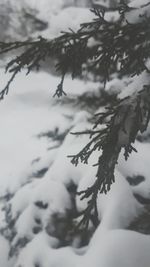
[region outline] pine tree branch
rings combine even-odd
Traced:
[[[99,114],[96,122],[94,128],[104,123],[107,117],[108,121],[105,129],[101,130],[93,131],[93,135],[98,134],[76,155],[68,156],[72,158],[71,162],[76,165],[79,163],[79,160],[84,163],[88,163],[88,160],[92,153],[97,150],[101,150],[103,152],[99,157],[97,165],[98,166],[96,176],[96,180],[92,186],[82,191],[77,193],[81,196],[81,200],[85,199],[89,199],[87,207],[83,212],[83,217],[79,225],[89,226],[90,215],[93,211],[97,213],[96,209],[96,205],[97,197],[98,193],[106,193],[110,190],[111,184],[115,181],[114,174],[115,167],[118,161],[119,155],[122,148],[124,149],[124,156],[127,161],[129,156],[132,151],[137,152],[133,145],[137,135],[138,131],[142,132],[146,130],[148,123],[150,119],[150,85],[145,85],[143,89],[139,92],[118,102],[115,106],[109,108],[105,114]],[[88,130],[86,134],[92,135],[92,130]]]
[[[14,73],[19,64],[20,71],[23,69],[27,69],[27,73],[36,68],[39,69],[41,62],[46,60],[48,58],[54,57],[57,59],[56,70],[61,73],[62,76],[61,81],[57,88],[55,95],[60,96],[64,94],[63,85],[63,81],[66,73],[71,73],[72,78],[82,75],[82,67],[84,63],[88,66],[88,70],[94,73],[98,73],[104,80],[106,82],[111,74],[116,71],[121,74],[139,75],[144,70],[149,71],[146,65],[146,61],[150,56],[150,27],[149,29],[150,18],[146,18],[141,22],[134,24],[125,23],[121,15],[120,14],[120,19],[114,22],[107,21],[105,18],[105,13],[100,10],[94,9],[93,11],[97,17],[97,18],[90,22],[82,24],[80,28],[77,32],[70,31],[62,33],[62,35],[52,40],[47,40],[41,37],[38,40],[34,41],[13,42],[9,43],[0,42],[0,54],[6,54],[9,52],[18,51],[19,55],[8,63],[6,70]],[[92,47],[89,44],[91,38],[95,39],[95,43]],[[15,76],[15,74],[10,83],[8,82],[9,87]]]
[[[12,73],[12,76],[5,87],[0,93],[0,99],[3,99],[5,94],[7,94],[11,83],[15,77],[22,69],[26,69],[28,74],[35,68],[39,69],[41,62],[49,58],[54,57],[57,59],[56,70],[61,73],[61,80],[56,90],[55,96],[61,97],[64,93],[63,84],[66,73],[70,73],[73,78],[81,75],[83,70],[83,65],[87,66],[88,70],[103,77],[104,83],[108,80],[112,73],[118,72],[121,75],[128,75],[132,76],[141,74],[144,71],[149,73],[149,69],[147,63],[150,57],[150,18],[145,16],[144,19],[140,20],[136,23],[132,24],[125,20],[125,13],[130,11],[129,7],[123,3],[120,12],[120,18],[116,21],[112,22],[105,19],[105,13],[103,10],[93,9],[96,18],[92,21],[81,25],[80,29],[76,32],[70,31],[62,33],[62,35],[52,40],[47,40],[41,37],[35,41],[30,41],[7,43],[0,42],[0,54],[6,54],[12,51],[20,51],[18,56],[10,61],[6,67],[6,71]],[[124,99],[118,102],[107,110],[104,114],[97,114],[94,129],[85,132],[90,135],[90,142],[76,155],[71,156],[73,164],[77,165],[79,161],[87,163],[89,158],[94,151],[99,150],[103,152],[98,159],[97,166],[98,166],[95,183],[90,187],[80,193],[82,199],[91,197],[85,210],[82,222],[87,226],[91,212],[93,211],[97,214],[96,200],[98,192],[105,193],[109,190],[111,185],[114,181],[114,172],[121,149],[124,149],[124,155],[126,160],[130,153],[137,150],[133,146],[138,131],[143,132],[147,127],[150,117],[150,85],[146,84],[140,92]],[[97,129],[100,124],[105,124],[107,119],[106,127],[101,130]],[[91,39],[95,41],[93,45],[89,45]]]

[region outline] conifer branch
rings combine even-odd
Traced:
[[[133,145],[136,138],[138,132],[140,131],[141,133],[146,130],[148,124],[150,119],[150,85],[145,85],[143,89],[139,92],[135,93],[131,96],[124,99],[120,101],[114,106],[110,107],[106,113],[97,115],[99,116],[93,128],[105,123],[105,119],[107,118],[107,123],[106,128],[97,131],[93,130],[88,131],[85,133],[90,135],[90,138],[93,134],[94,136],[91,140],[77,155],[68,156],[72,158],[71,162],[76,165],[81,161],[82,162],[87,164],[89,158],[93,152],[97,150],[103,152],[99,157],[97,165],[98,166],[96,175],[96,179],[93,185],[82,191],[77,194],[81,196],[81,200],[85,199],[89,199],[87,207],[83,212],[83,217],[79,224],[88,225],[91,213],[94,212],[97,214],[97,212],[95,208],[96,206],[97,197],[98,193],[106,193],[110,190],[111,184],[115,181],[114,173],[115,167],[117,163],[121,149],[124,149],[124,156],[127,161],[129,156],[132,151],[137,152]]]
[[[83,23],[77,32],[72,31],[64,32],[58,37],[52,40],[47,40],[41,37],[34,41],[29,40],[21,42],[12,42],[10,43],[0,42],[0,55],[13,51],[18,51],[18,56],[9,62],[6,68],[8,72],[15,72],[19,64],[20,71],[27,68],[27,73],[34,69],[39,69],[41,62],[46,60],[48,58],[54,57],[57,59],[56,70],[60,72],[62,76],[61,81],[56,90],[56,95],[60,96],[64,94],[63,85],[64,75],[71,72],[72,78],[82,75],[82,68],[83,64],[87,64],[88,70],[101,76],[105,82],[109,79],[110,75],[117,70],[121,75],[129,73],[131,76],[140,74],[144,70],[148,71],[146,64],[146,60],[149,58],[150,54],[149,44],[150,28],[149,29],[150,18],[146,18],[141,22],[134,24],[125,23],[121,15],[117,21],[112,22],[105,19],[105,12],[100,9],[93,9],[92,11],[96,15],[96,19],[87,23]],[[95,44],[91,46],[89,45],[91,37],[95,39]],[[126,10],[124,8],[123,15]],[[12,81],[12,82],[15,76],[14,74]]]
[[[63,86],[64,80],[66,73],[70,73],[73,78],[81,76],[83,69],[83,64],[87,66],[88,71],[94,73],[103,78],[105,84],[111,75],[117,71],[119,76],[126,75],[134,76],[140,74],[144,71],[149,73],[149,69],[147,63],[150,57],[150,18],[145,16],[142,20],[132,24],[125,20],[125,16],[126,12],[130,12],[130,8],[122,0],[122,5],[119,10],[120,14],[120,18],[114,22],[105,20],[105,10],[97,9],[92,10],[96,17],[93,21],[81,25],[80,29],[76,32],[72,31],[64,32],[59,37],[52,40],[47,40],[41,37],[34,41],[29,41],[6,43],[0,42],[0,55],[13,51],[20,51],[18,56],[10,61],[6,67],[6,71],[12,73],[12,75],[6,86],[0,93],[0,99],[3,99],[8,92],[11,83],[19,72],[23,69],[27,70],[28,75],[34,68],[39,69],[41,62],[53,57],[57,59],[56,69],[61,75],[61,80],[56,90],[55,96],[59,97],[65,94]],[[98,157],[96,178],[95,183],[90,187],[79,193],[82,199],[89,198],[88,205],[84,213],[82,222],[87,226],[91,212],[94,210],[97,215],[96,201],[98,192],[105,193],[109,190],[111,185],[114,181],[114,172],[118,159],[121,150],[124,149],[124,155],[126,160],[132,151],[136,151],[133,144],[137,135],[138,131],[142,132],[146,130],[150,117],[150,84],[145,84],[141,91],[116,103],[114,106],[110,106],[104,114],[97,114],[96,118],[96,122],[93,129],[86,132],[90,137],[88,144],[76,155],[71,156],[73,164],[77,165],[79,161],[87,164],[89,158],[94,151],[101,150],[102,154]],[[105,128],[101,130],[97,129],[100,124],[106,124]],[[90,45],[90,39],[94,40],[94,44]]]

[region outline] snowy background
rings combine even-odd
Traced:
[[[92,220],[86,233],[82,230],[75,232],[71,231],[81,218],[76,216],[86,207],[86,201],[81,201],[76,192],[84,189],[91,185],[95,177],[96,170],[92,165],[97,162],[97,153],[92,155],[88,165],[80,164],[76,167],[71,164],[67,156],[77,153],[89,141],[87,136],[74,136],[69,133],[91,128],[91,118],[95,112],[103,110],[106,103],[106,99],[116,93],[120,98],[138,88],[141,84],[144,73],[138,78],[138,82],[132,77],[129,82],[126,78],[120,80],[116,77],[107,83],[104,94],[103,84],[89,80],[73,80],[68,76],[65,81],[65,91],[68,95],[59,100],[53,96],[60,80],[53,67],[54,62],[49,62],[50,68],[46,62],[40,71],[31,73],[27,78],[24,71],[13,82],[9,95],[0,104],[0,216],[0,267],[85,267],[150,267],[150,236],[149,238],[150,228],[149,222],[150,218],[150,135],[149,128],[143,136],[139,135],[135,144],[138,153],[133,153],[127,162],[121,154],[115,174],[116,181],[107,195],[99,195],[97,200],[99,221],[100,225],[96,228]],[[12,40],[22,38],[42,36],[49,38],[57,37],[60,32],[71,28],[76,31],[81,23],[92,19],[93,15],[89,10],[92,1],[55,0],[28,0],[24,1],[14,0],[8,1],[1,0],[0,20],[3,21],[5,16],[8,23],[5,27],[0,26],[0,38],[6,40]],[[6,58],[1,58],[0,65],[0,87],[3,88],[9,78],[4,69]],[[118,14],[112,11],[106,16],[110,19],[116,19]],[[110,5],[110,1],[94,1],[105,5],[106,7]],[[133,13],[128,19],[132,18],[132,22],[136,21],[137,14]],[[136,2],[140,5],[142,1],[132,1],[132,6]],[[123,88],[128,86],[128,90],[124,93]],[[150,1],[143,1],[145,4]]]

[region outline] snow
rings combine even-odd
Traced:
[[[70,133],[66,136],[66,137],[62,145],[59,150],[59,152],[56,157],[55,160],[54,164],[52,166],[48,171],[45,176],[47,179],[48,177],[52,180],[58,181],[61,182],[66,185],[70,185],[73,181],[73,184],[77,185],[83,174],[89,167],[90,166],[96,162],[91,159],[89,162],[89,166],[82,163],[77,167],[70,163],[71,159],[67,156],[74,155],[79,152],[88,141],[90,139],[84,135],[77,136]],[[72,123],[71,131],[72,133],[79,132],[83,130],[90,129],[91,125],[85,120],[91,115],[84,111],[81,111],[76,114],[74,119]]]
[[[45,73],[32,73],[28,78],[22,73],[13,84],[9,94],[1,104],[0,109],[2,115],[0,121],[2,127],[0,143],[0,149],[3,153],[1,170],[0,174],[1,196],[5,194],[7,190],[15,194],[8,203],[11,207],[12,219],[16,220],[15,224],[16,234],[13,240],[12,244],[15,248],[21,238],[27,237],[29,241],[25,247],[18,250],[18,256],[15,261],[14,267],[18,267],[21,262],[24,267],[33,267],[33,264],[41,264],[42,267],[53,266],[59,267],[61,261],[61,266],[84,266],[81,264],[91,265],[97,267],[101,263],[108,267],[112,264],[116,264],[116,255],[111,243],[113,239],[123,259],[126,255],[123,251],[126,247],[132,235],[139,240],[139,248],[141,243],[146,244],[147,237],[137,234],[138,237],[126,230],[118,230],[126,228],[143,210],[143,206],[133,197],[135,193],[148,198],[150,185],[149,182],[149,144],[135,143],[138,153],[132,153],[127,163],[121,155],[116,172],[116,181],[112,186],[110,192],[106,195],[99,195],[97,201],[99,218],[101,222],[94,234],[84,255],[79,256],[74,249],[70,247],[62,248],[57,248],[58,240],[54,237],[47,235],[46,227],[52,220],[52,216],[57,213],[61,217],[66,216],[67,212],[72,209],[72,202],[67,188],[72,183],[76,185],[78,191],[82,190],[91,185],[95,178],[96,168],[91,166],[97,161],[97,156],[102,152],[96,152],[89,160],[89,164],[85,165],[81,164],[77,167],[71,164],[70,159],[66,156],[75,154],[81,150],[88,140],[88,136],[78,136],[68,133],[65,138],[61,146],[53,150],[46,150],[55,143],[45,138],[39,138],[38,135],[57,128],[61,134],[68,128],[72,132],[76,132],[91,128],[89,120],[91,116],[87,111],[77,111],[76,107],[71,111],[70,106],[56,105],[56,100],[52,97],[59,81],[59,77],[55,77]],[[73,83],[68,76],[65,83],[65,88],[69,96],[71,96],[70,87],[73,89],[72,94],[75,97],[87,90],[97,90],[97,85],[93,83],[87,84],[77,80]],[[128,176],[140,175],[144,175],[147,181],[132,188],[125,179]],[[77,196],[76,203],[78,211],[82,211],[87,206],[87,200],[81,201]],[[108,84],[106,89],[111,93],[114,89],[115,82],[118,83],[117,93],[119,92],[120,80],[116,79],[113,86],[113,80]],[[42,178],[36,178],[36,173],[42,168],[48,169]],[[33,229],[37,226],[35,219],[40,220],[41,233],[34,233]],[[135,255],[131,255],[127,267],[135,267]],[[42,203],[46,208],[40,208],[37,203]],[[121,258],[117,256],[119,261],[119,267],[122,263]],[[6,129],[12,129],[8,131],[6,140]],[[110,258],[106,252],[110,250]],[[97,252],[99,247],[102,252]],[[3,76],[6,82],[7,77]],[[119,248],[119,242],[122,242]],[[125,260],[123,264],[127,264]],[[45,82],[43,86],[43,79]]]
[[[52,97],[61,78],[45,72],[33,72],[27,77],[22,71],[11,86],[9,94],[0,104],[0,123],[1,127],[0,150],[0,196],[2,200],[0,207],[0,228],[7,227],[7,223],[13,223],[9,229],[14,235],[10,243],[0,235],[0,267],[31,267],[35,266],[46,267],[84,267],[121,267],[149,267],[150,257],[149,249],[150,245],[150,237],[126,229],[135,218],[142,214],[144,206],[134,197],[135,193],[150,200],[150,181],[149,177],[150,147],[149,143],[141,143],[137,141],[134,144],[139,153],[132,153],[127,162],[121,153],[115,173],[115,181],[107,195],[99,194],[97,199],[98,215],[100,223],[86,248],[73,249],[73,245],[78,247],[77,237],[65,247],[61,247],[61,241],[51,231],[60,230],[54,220],[56,213],[60,220],[68,217],[75,204],[78,212],[83,211],[87,206],[88,199],[81,201],[80,197],[75,195],[73,200],[68,187],[73,184],[79,191],[84,190],[94,182],[97,168],[93,166],[102,151],[95,152],[90,158],[88,164],[80,164],[76,167],[70,163],[69,155],[73,155],[79,152],[89,140],[87,135],[78,136],[70,134],[91,128],[90,119],[91,115],[88,111],[82,110],[70,103],[65,104],[65,96],[59,101]],[[61,30],[66,30],[70,27],[74,30],[78,29],[80,23],[92,20],[93,15],[87,8],[73,8],[71,0],[67,1],[60,0],[54,1],[42,0],[38,1],[32,0],[29,4],[39,10],[39,17],[48,19],[50,26],[43,36],[53,37],[58,35]],[[144,72],[137,77],[119,79],[115,77],[106,84],[105,90],[110,94],[118,94],[118,98],[123,98],[137,91],[141,90],[146,80],[149,84],[149,76]],[[87,83],[79,80],[72,81],[67,75],[64,85],[65,92],[73,101],[79,95],[88,91],[98,90],[99,84],[92,82]],[[50,131],[61,134],[68,132],[62,142],[41,136]],[[135,8],[141,5],[140,12],[149,14],[149,8],[142,6],[149,1],[131,1],[130,6]],[[136,175],[143,175],[146,180],[135,186],[129,185],[126,178],[134,179]],[[134,9],[126,14],[126,18],[135,23],[139,19],[139,11]],[[110,12],[105,15],[108,20],[118,20],[118,13]],[[10,245],[16,249],[13,262],[8,260]],[[9,75],[1,72],[1,88],[5,85]],[[21,247],[17,246],[22,238],[27,238],[27,244]],[[7,193],[12,193],[9,200],[2,199]],[[10,222],[5,221],[3,206]],[[38,177],[38,172],[44,170],[42,175]],[[7,215],[7,208],[12,211]],[[98,109],[104,110],[104,106]]]
[[[101,224],[100,231],[102,231],[113,229],[126,228],[134,218],[135,218],[140,214],[142,210],[142,206],[137,202],[133,195],[132,189],[131,188],[125,178],[121,174],[121,173],[116,170],[115,175],[115,182],[111,187],[110,191],[105,195],[106,194],[99,194],[98,197],[97,201],[97,205],[99,220],[101,221],[100,226]],[[93,174],[93,170],[92,170],[87,172],[87,173],[81,180],[78,187],[78,191],[80,191],[84,190],[93,184],[95,177]],[[80,211],[84,210],[87,206],[88,199],[84,200],[81,201],[79,196],[76,200],[77,202],[77,207],[79,211]],[[134,192],[136,192],[137,191],[135,187]],[[95,234],[97,237],[97,232],[96,230]]]
[[[150,257],[148,247],[150,244],[150,237],[145,235],[140,234],[136,232],[122,229],[129,225],[130,221],[139,214],[142,210],[142,206],[137,202],[133,196],[132,190],[129,185],[124,178],[119,172],[116,172],[115,179],[116,177],[116,182],[112,185],[111,189],[107,195],[100,195],[97,202],[98,204],[98,212],[101,211],[100,221],[101,221],[92,238],[91,239],[89,246],[85,254],[81,259],[81,260],[77,267],[84,266],[92,266],[96,267],[100,266],[107,267],[114,267],[118,266],[129,267],[134,267],[149,266]],[[143,195],[143,190],[139,190],[139,188],[143,189],[142,184],[132,189],[136,192]]]
[[[120,88],[122,86],[122,87],[121,93],[117,96],[121,99],[126,98],[124,97],[131,96],[133,94],[142,90],[144,85],[148,85],[150,80],[148,73],[145,71],[143,71],[140,75],[136,76],[133,77],[129,79],[128,83],[126,83],[126,78],[124,81],[124,85],[123,87],[122,84],[122,82],[120,82]]]
[[[149,267],[150,258],[149,249],[150,241],[149,236],[143,235],[133,231],[123,230],[114,230],[106,232],[104,235],[97,236],[97,242],[87,251],[86,255],[82,257],[80,264],[76,267],[85,266],[90,267],[91,265],[95,267],[100,267],[98,266],[107,267],[114,267],[118,266],[127,267],[139,267],[143,266],[145,267]]]
[[[71,204],[70,196],[65,186],[71,182],[77,183],[86,167],[82,165],[79,169],[72,165],[67,155],[78,151],[87,139],[83,137],[79,137],[69,134],[61,147],[51,150],[46,150],[55,143],[51,140],[37,136],[50,130],[52,131],[58,128],[59,133],[63,133],[67,129],[71,127],[73,131],[84,129],[89,125],[85,120],[90,116],[89,113],[84,111],[78,112],[75,107],[71,112],[70,106],[56,105],[56,100],[52,97],[59,81],[59,77],[54,77],[49,74],[43,73],[31,73],[27,79],[23,72],[14,82],[8,96],[1,103],[0,109],[1,113],[0,123],[2,128],[0,144],[1,158],[0,185],[1,190],[0,193],[1,197],[9,192],[14,194],[8,203],[11,208],[11,212],[12,220],[15,220],[15,229],[17,233],[14,238],[12,244],[15,247],[21,239],[25,237],[32,242],[36,237],[33,231],[36,226],[35,218],[40,219],[42,228],[45,233],[45,228],[48,222],[55,213],[59,213],[61,216],[65,216],[66,212],[72,208]],[[73,95],[76,96],[81,93],[86,91],[86,87],[89,90],[97,89],[97,85],[91,83],[87,85],[83,82],[76,80],[74,86],[69,76],[65,82],[65,86],[67,93],[73,86]],[[42,179],[36,178],[36,173],[43,168],[50,168]],[[35,203],[38,202],[48,205],[48,209],[40,209]],[[9,76],[2,76],[4,85]],[[48,90],[50,85],[52,90]],[[11,128],[11,131],[6,130]],[[43,79],[45,83],[43,86]]]
[[[130,2],[129,7],[131,7],[131,10],[127,12],[126,12],[125,16],[126,20],[130,23],[134,23],[141,22],[144,20],[145,16],[148,17],[150,16],[150,7],[149,0],[133,0],[135,1],[131,1],[131,4]]]
[[[15,239],[16,240],[25,236],[29,238],[33,238],[33,229],[35,222],[35,218],[39,218],[43,223],[43,227],[46,225],[48,220],[50,220],[51,216],[56,213],[65,214],[67,210],[71,209],[71,202],[69,194],[64,185],[56,181],[52,181],[48,179],[43,179],[38,181],[40,182],[30,191],[30,196],[29,194],[25,194],[26,200],[25,197],[22,201],[22,195],[18,193],[15,196],[15,202],[13,197],[11,201],[12,205],[12,210],[13,216],[21,212],[16,224],[17,235]],[[47,208],[40,208],[37,203],[42,203]],[[21,190],[21,193],[26,193],[22,190]],[[18,206],[18,203],[22,204]],[[27,185],[26,188],[27,190]]]
[[[81,24],[92,20],[94,17],[93,13],[87,8],[88,9],[83,8],[69,7],[64,9],[59,13],[55,13],[51,15],[49,22],[50,26],[49,30],[45,31],[45,32],[48,38],[49,36],[53,37],[57,37],[59,34],[60,36],[61,31],[69,31],[69,29],[76,31],[79,29],[80,25]]]
[[[25,182],[31,171],[31,162],[38,157],[41,158],[46,157],[47,149],[49,143],[46,138],[37,138],[38,134],[49,131],[49,129],[53,130],[59,125],[60,132],[63,132],[69,125],[70,121],[67,120],[68,109],[54,106],[55,99],[52,97],[59,82],[59,77],[52,76],[43,72],[44,73],[33,73],[26,77],[24,73],[20,74],[13,83],[8,96],[1,102],[0,111],[1,116],[0,119],[1,129],[0,148],[1,154],[0,159],[0,195],[2,195],[7,189],[12,192],[16,191],[19,187],[19,186]],[[65,91],[69,94],[70,88],[71,86],[73,95],[76,95],[82,92],[85,92],[87,87],[85,83],[77,80],[74,82],[68,77],[65,82]],[[1,89],[5,84],[9,77],[1,72],[1,80],[2,78]],[[97,87],[91,82],[88,86],[90,90]],[[68,113],[73,115],[73,110]],[[33,170],[34,172],[34,165]]]
[[[61,248],[56,250],[49,247],[49,243],[54,242],[56,243],[53,239],[53,241],[44,233],[41,233],[30,243],[24,248],[20,254],[17,262],[15,266],[16,267],[20,266],[20,263],[22,267],[31,267],[35,265],[36,264],[38,264],[44,267],[54,266],[55,267],[59,266],[61,262],[62,267],[76,266],[79,261],[80,256],[79,256],[69,247]]]
[[[20,213],[24,211],[30,202],[31,200],[32,195],[32,191],[37,183],[36,180],[35,182],[29,183],[25,185],[18,191],[16,193],[12,199],[11,199],[10,203],[12,210],[12,218],[14,219],[20,215]]]
[[[11,267],[11,265],[9,265],[8,260],[9,246],[8,242],[4,237],[0,235],[0,266],[3,267]]]

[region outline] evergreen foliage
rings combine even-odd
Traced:
[[[105,18],[105,10],[101,8],[95,8],[91,10],[95,15],[95,19],[90,22],[82,24],[79,30],[75,32],[71,30],[63,33],[57,38],[50,40],[39,37],[36,41],[32,40],[11,42],[8,43],[0,42],[0,55],[13,51],[19,54],[9,62],[6,67],[6,71],[12,75],[6,86],[0,93],[1,100],[8,94],[11,83],[15,77],[22,69],[26,69],[28,75],[31,70],[40,68],[41,62],[53,57],[57,59],[56,69],[61,75],[61,80],[57,88],[54,96],[60,97],[66,94],[63,86],[66,73],[70,73],[73,79],[76,77],[81,77],[85,68],[90,72],[99,77],[105,84],[113,75],[116,71],[119,78],[126,76],[132,77],[137,76],[144,75],[144,82],[141,88],[132,94],[121,99],[117,99],[105,109],[104,113],[97,113],[94,118],[93,128],[87,131],[72,133],[77,135],[82,134],[88,134],[90,138],[89,142],[77,155],[69,155],[73,164],[77,165],[80,161],[88,165],[88,159],[95,150],[102,151],[96,163],[97,167],[96,179],[93,185],[85,190],[78,193],[82,199],[90,197],[87,208],[83,212],[83,218],[81,222],[87,227],[89,222],[90,215],[93,209],[97,217],[97,212],[96,201],[98,192],[105,193],[110,190],[110,186],[114,181],[114,172],[121,150],[124,149],[124,155],[126,160],[131,152],[136,150],[133,145],[139,131],[142,132],[146,130],[150,119],[150,86],[148,78],[149,73],[148,62],[150,55],[150,48],[149,44],[150,40],[150,27],[149,29],[150,18],[144,14],[134,23],[130,23],[127,19],[126,15],[134,10],[134,8],[129,7],[123,0],[118,8],[119,17],[114,21],[110,21]]]

